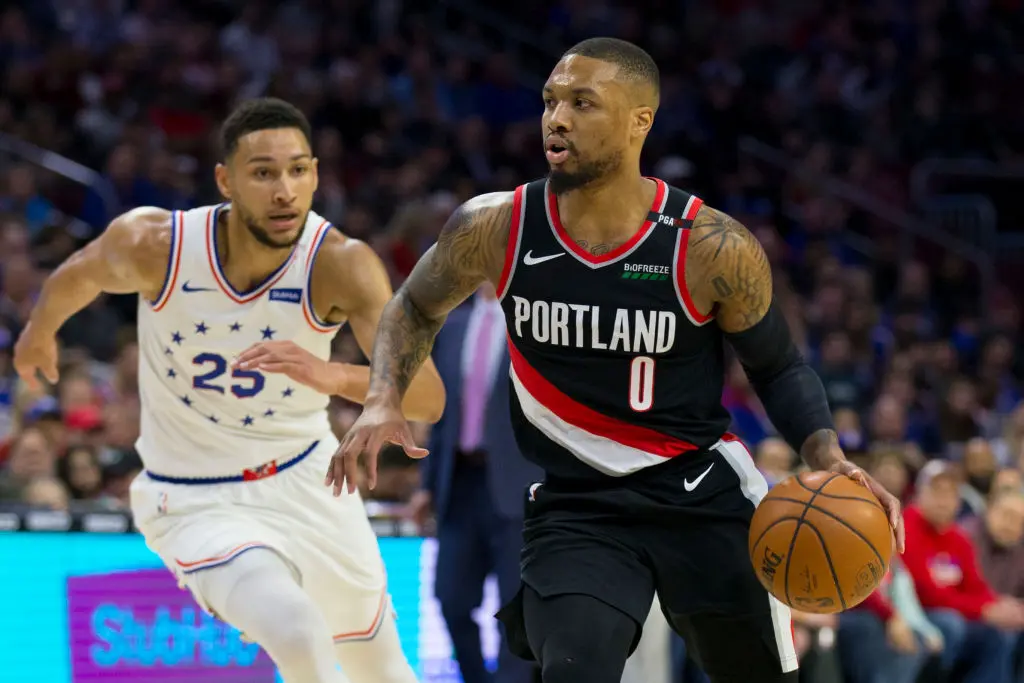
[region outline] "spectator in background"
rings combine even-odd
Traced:
[[[70,448],[59,462],[57,468],[58,476],[64,483],[74,498],[78,500],[91,500],[99,497],[103,491],[103,472],[95,450],[85,445],[81,445]]]
[[[970,515],[984,516],[987,501],[993,485],[997,467],[997,462],[992,449],[988,441],[982,438],[972,438],[965,445],[963,451],[963,468],[965,480],[961,488],[961,496]]]
[[[956,667],[967,671],[965,683],[991,683],[1008,680],[1012,656],[1010,633],[1024,628],[1024,604],[1010,596],[999,596],[982,577],[970,538],[954,524],[961,502],[959,477],[948,463],[937,460],[931,462],[919,473],[916,484],[916,502],[905,511],[906,547],[903,560],[914,582],[915,588],[929,619],[942,633],[945,644],[942,656],[944,668],[950,673]]]
[[[765,439],[758,444],[755,451],[755,463],[758,469],[768,482],[769,488],[790,476],[796,463],[796,455],[790,446],[782,439],[775,437]]]
[[[19,498],[27,485],[37,478],[46,478],[55,476],[56,452],[47,439],[43,431],[33,426],[21,431],[12,443],[4,470],[0,471],[0,498],[15,499]]]
[[[942,634],[936,626],[930,622],[921,606],[914,588],[913,579],[896,556],[879,588],[858,606],[841,614],[839,618],[838,642],[840,658],[847,683],[915,683],[929,655],[943,651],[944,645]]]
[[[892,450],[881,449],[870,456],[869,472],[883,487],[902,502],[906,503],[909,489],[910,476],[901,452]]]
[[[987,580],[998,593],[1024,600],[1024,490],[1020,486],[1020,473],[1015,470],[1004,470],[1004,472],[1014,472],[1018,478],[1015,486],[1003,488],[994,488],[988,508],[983,518],[971,520],[965,526],[977,549],[983,574]],[[1024,633],[1018,633],[1014,650],[1014,661],[1018,681],[1024,682]]]
[[[976,548],[980,566],[984,577],[996,593],[1024,600],[1024,491],[1007,489],[995,492],[984,515],[966,522],[964,528]]]

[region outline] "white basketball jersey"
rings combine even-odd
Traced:
[[[195,478],[233,475],[275,459],[279,461],[301,454],[314,440],[332,438],[326,409],[329,398],[282,375],[231,369],[232,359],[257,341],[290,340],[322,359],[329,359],[332,340],[340,326],[318,320],[310,301],[311,273],[318,249],[332,226],[323,218],[310,211],[300,239],[283,265],[258,286],[247,292],[238,292],[226,279],[217,257],[217,216],[231,207],[226,204],[173,213],[171,251],[163,289],[155,302],[140,300],[138,318],[140,364],[141,432],[136,446],[148,470],[165,476]]]

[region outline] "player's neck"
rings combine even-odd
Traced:
[[[629,239],[640,227],[647,215],[657,188],[654,182],[643,177],[637,167],[628,173],[618,174],[591,183],[584,187],[558,196],[558,213],[562,224],[571,237],[593,243],[612,243]]]
[[[233,285],[247,288],[247,283],[260,281],[275,271],[290,257],[291,249],[273,248],[265,246],[252,237],[248,229],[234,212],[228,211],[226,216],[219,222],[218,249],[218,256],[222,268]]]

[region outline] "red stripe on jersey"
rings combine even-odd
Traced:
[[[703,324],[713,318],[713,313],[703,314],[697,308],[688,290],[686,280],[685,267],[689,241],[692,231],[688,226],[683,231],[679,241],[680,245],[676,253],[675,275],[680,296],[688,314],[697,324]],[[703,204],[699,198],[694,197],[684,217],[686,221],[693,221]]]
[[[504,295],[515,263],[520,230],[522,225],[522,200],[526,185],[520,185],[514,192],[512,214],[504,263],[500,278],[496,288],[497,296],[500,300]]]
[[[579,403],[559,390],[530,365],[516,347],[509,336],[508,344],[512,366],[520,382],[533,398],[564,421],[587,432],[654,455],[670,458],[687,451],[696,450],[697,446],[654,430],[607,416]]]

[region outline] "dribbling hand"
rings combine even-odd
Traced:
[[[324,484],[333,487],[334,496],[340,496],[344,484],[350,494],[355,492],[357,484],[358,458],[362,453],[366,453],[366,471],[369,489],[373,489],[376,484],[378,455],[385,443],[393,443],[402,447],[407,456],[418,459],[428,456],[428,450],[416,446],[411,430],[400,408],[386,405],[368,405],[346,434],[331,460]]]
[[[58,369],[58,348],[55,336],[37,332],[30,321],[16,342],[14,349],[13,365],[20,378],[26,383],[30,390],[35,391],[41,389],[40,374],[51,384],[56,384],[59,378]]]
[[[898,552],[902,554],[905,548],[905,534],[900,501],[890,493],[879,483],[862,469],[851,462],[844,460],[834,465],[831,469],[832,472],[842,474],[867,487],[877,499],[887,514],[894,536]]]

